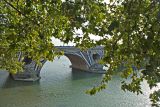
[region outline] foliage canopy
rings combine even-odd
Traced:
[[[76,46],[82,48],[82,49],[97,46],[95,45],[100,45],[104,46],[105,50],[105,56],[102,62],[106,64],[110,64],[109,70],[107,72],[100,85],[92,89],[87,93],[94,94],[100,90],[104,89],[106,84],[119,69],[121,71],[120,76],[125,79],[129,78],[132,80],[129,84],[125,81],[122,81],[122,89],[137,93],[137,94],[142,93],[140,83],[146,79],[151,89],[153,87],[160,81],[160,0],[111,0],[107,3],[102,0],[1,0],[0,3],[0,69],[5,69],[12,73],[17,73],[15,72],[22,70],[23,62],[19,61],[17,57],[17,53],[21,51],[21,52],[25,53],[24,57],[29,57],[38,62],[42,58],[49,60],[52,60],[55,56],[61,54],[55,52],[56,49],[53,44],[51,38],[54,37],[60,40],[65,43],[72,42],[76,44]],[[160,90],[150,95],[150,97],[154,105],[160,98]],[[94,35],[100,37],[100,40],[96,41],[90,38],[90,35]],[[83,35],[79,35],[76,31],[80,29],[83,33]]]

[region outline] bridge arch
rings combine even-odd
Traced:
[[[85,58],[84,60],[80,55],[72,54],[68,53],[70,54],[65,53],[67,54],[64,54],[70,61],[72,65],[70,66],[73,68],[84,70],[88,70],[89,68],[89,67],[86,61],[85,62]]]
[[[73,68],[75,68],[87,71],[96,72],[102,70],[103,66],[98,63],[98,59],[99,61],[104,55],[103,47],[99,47],[91,48],[86,51],[81,51],[79,48],[71,46],[72,47],[64,46],[59,46],[57,47],[60,51],[64,51],[64,56],[66,56],[70,61],[72,65],[70,66]],[[13,74],[13,78],[16,80],[21,80],[34,81],[40,78],[40,72],[43,66],[47,60],[43,59],[44,58],[40,59],[41,65],[37,64],[36,61],[32,60],[32,59],[27,57],[23,59],[22,60],[22,56],[25,55],[21,52],[19,52],[18,55],[18,60],[20,61],[24,61],[25,63],[23,72],[17,73],[18,74]]]
[[[89,70],[89,66],[85,60],[85,59],[80,56],[81,55],[70,53],[64,53],[64,57],[65,55],[69,60],[71,62],[71,66],[69,67],[76,69],[87,71]],[[42,65],[42,66],[37,66],[35,69],[36,73],[37,71],[38,76],[40,76],[40,72],[44,64],[48,61],[47,60],[43,60],[41,61]]]

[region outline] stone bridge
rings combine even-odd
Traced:
[[[72,65],[71,66],[72,68],[79,69],[85,71],[97,73],[103,73],[106,71],[104,70],[103,69],[103,65],[99,64],[98,62],[104,55],[104,50],[102,46],[98,46],[94,48],[91,48],[85,51],[81,51],[80,49],[73,46],[57,46],[55,47],[61,51],[64,51],[64,55],[69,59]],[[17,73],[17,74],[11,76],[16,80],[31,81],[35,81],[39,79],[40,77],[40,72],[42,68],[46,61],[47,60],[41,60],[42,65],[41,66],[39,65],[34,61],[30,59],[24,59],[24,62],[27,62],[24,67],[24,71],[22,72]],[[21,59],[21,53],[19,53],[19,59]]]

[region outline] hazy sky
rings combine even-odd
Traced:
[[[67,44],[65,44],[58,39],[57,39],[53,37],[52,39],[52,43],[56,46],[64,46],[62,45],[69,46],[73,46],[75,44],[71,42],[70,42]],[[91,34],[89,35],[90,39],[95,40],[100,40],[100,36],[96,36]],[[79,29],[78,33],[82,32],[80,31]]]

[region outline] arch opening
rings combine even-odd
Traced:
[[[101,58],[99,54],[97,53],[95,54],[93,54],[92,57],[95,62],[99,62],[97,61],[101,59]]]
[[[69,65],[71,68],[76,69],[83,70],[84,71],[88,71],[89,70],[89,66],[88,66],[86,61],[81,57],[79,55],[73,54],[67,54],[69,53],[63,55],[70,61],[70,65],[68,62],[67,65]],[[43,61],[45,62],[41,65],[43,66],[40,66],[39,70],[36,71],[39,76],[40,76],[41,70],[42,69],[43,69],[44,64],[48,61]],[[58,59],[61,57],[57,57]]]

